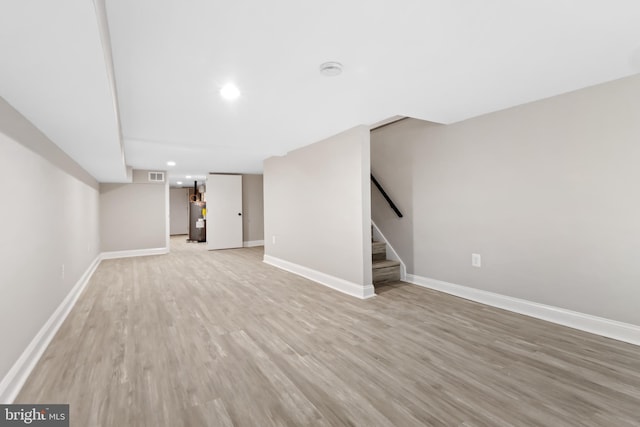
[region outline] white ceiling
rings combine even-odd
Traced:
[[[95,8],[91,1],[3,0],[0,4],[0,95],[34,124],[55,143],[100,181],[123,181],[127,179],[123,149],[120,141],[118,120],[113,93]]]
[[[261,172],[264,159],[316,141],[360,124],[372,124],[398,114],[446,124],[640,72],[640,2],[636,0],[522,0],[308,1],[294,0],[221,2],[209,0],[105,0],[126,163],[134,168],[169,169],[172,183],[189,175],[211,172]],[[118,127],[109,86],[110,60],[105,60],[96,13],[91,0],[3,0],[0,10],[0,94],[102,182],[120,180],[123,175]],[[338,77],[322,77],[317,68],[325,61],[340,61],[345,71]],[[217,92],[226,82],[235,82],[243,93],[235,102],[224,101]],[[167,168],[167,160],[174,160],[178,166]]]

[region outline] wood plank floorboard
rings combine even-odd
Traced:
[[[361,301],[260,262],[264,253],[261,247],[209,252],[202,244],[186,243],[184,237],[173,237],[169,255],[103,261],[24,386],[15,403],[70,403],[71,426],[568,426],[640,426],[640,347],[593,335],[400,282],[377,287],[378,297]]]

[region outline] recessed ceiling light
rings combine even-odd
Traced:
[[[320,72],[325,76],[336,76],[342,73],[342,64],[338,62],[332,61],[329,62],[326,62],[320,65]]]
[[[184,183],[181,181],[177,181],[178,186],[179,185],[182,185]]]
[[[167,161],[167,165],[170,166],[175,166],[176,164],[176,162],[174,161]]]
[[[190,179],[193,178],[189,175],[185,176],[186,179]]]
[[[229,100],[233,100],[237,99],[240,95],[240,91],[234,84],[230,83],[228,83],[220,89],[220,95],[225,99]]]

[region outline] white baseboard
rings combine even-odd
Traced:
[[[415,275],[407,274],[406,281],[420,286],[439,291],[488,305],[584,331],[636,345],[640,345],[640,326],[621,322],[560,308],[481,290]]]
[[[243,243],[243,247],[249,247],[264,246],[264,240],[255,240],[253,241],[244,241]]]
[[[166,254],[170,252],[168,248],[156,248],[150,249],[124,251],[104,252],[98,255],[55,311],[39,331],[6,375],[0,382],[0,404],[9,404],[13,402],[33,369],[60,327],[70,312],[95,271],[102,260],[109,259]]]
[[[314,281],[330,288],[361,299],[369,298],[375,296],[375,291],[373,285],[364,286],[311,269],[307,267],[303,266],[268,255],[264,255],[263,262]]]
[[[161,255],[170,253],[168,247],[163,248],[158,248],[146,249],[132,250],[118,251],[102,252],[101,257],[102,260],[135,257],[144,256]]]
[[[32,340],[12,367],[0,383],[0,402],[3,404],[11,404],[15,399],[31,372],[71,310],[97,268],[101,261],[100,255],[98,255],[91,264],[47,321]]]

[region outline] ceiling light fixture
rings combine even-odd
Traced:
[[[177,185],[181,185],[184,183],[181,181],[177,181]]]
[[[190,175],[186,175],[185,178],[187,179],[191,179],[191,176]]]
[[[239,89],[233,83],[229,83],[225,85],[220,89],[220,94],[224,99],[229,100],[233,100],[237,99],[240,95],[241,94]]]
[[[175,166],[176,164],[176,162],[174,161],[167,161],[167,165],[170,166]]]
[[[342,64],[338,62],[332,61],[329,62],[326,62],[320,65],[320,71],[322,75],[331,77],[332,76],[336,76],[342,73]]]

